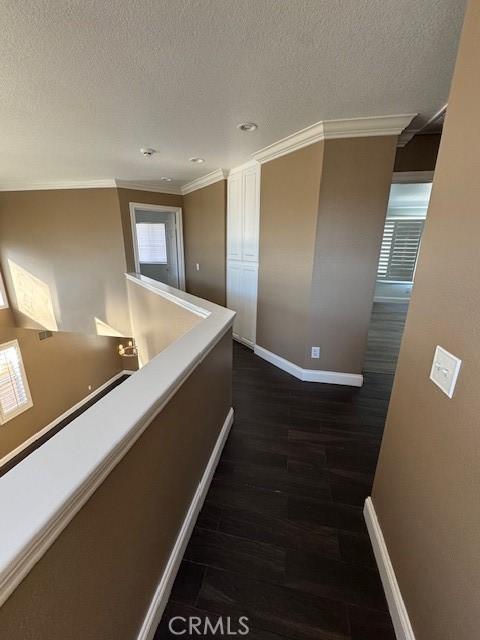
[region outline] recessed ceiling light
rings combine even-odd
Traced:
[[[161,179],[161,181],[170,182],[172,181],[172,178],[167,177],[163,176],[159,179]]]
[[[244,132],[248,132],[255,131],[258,127],[259,126],[255,123],[251,122],[245,122],[237,125],[238,129]]]
[[[189,159],[190,161],[191,162],[200,164],[205,162],[205,159],[200,157],[193,157]]]
[[[149,148],[141,148],[140,150],[141,154],[145,157],[149,157],[153,156],[156,152],[155,149]]]

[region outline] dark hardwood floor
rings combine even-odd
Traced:
[[[368,334],[367,350],[364,369],[371,372],[394,374],[400,349],[408,308],[408,303],[385,303],[375,302],[373,305]]]
[[[362,506],[371,489],[392,382],[392,375],[368,373],[362,389],[301,382],[255,356],[249,349],[234,343],[234,397],[235,421],[185,555],[155,640],[177,637],[169,632],[168,621],[174,616],[197,616],[203,621],[207,615],[213,624],[221,615],[237,620],[239,616],[248,616],[251,640],[394,640],[394,634],[363,518]]]

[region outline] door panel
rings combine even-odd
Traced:
[[[237,262],[229,262],[227,265],[227,307],[236,312],[236,316],[234,322],[233,331],[234,335],[241,336],[242,333],[243,317],[241,289],[242,267],[241,263]]]
[[[244,261],[258,261],[259,223],[259,169],[256,167],[252,167],[244,171],[244,204],[243,227],[243,243],[242,256]]]
[[[242,273],[241,277],[242,281],[242,324],[241,328],[242,332],[241,337],[253,346],[256,338],[256,319],[257,297],[258,273],[258,266],[255,264],[244,264],[242,268]]]
[[[230,259],[236,259],[240,260],[242,257],[242,203],[243,196],[242,191],[242,174],[238,173],[230,177],[228,181],[228,189],[227,239],[227,257]]]

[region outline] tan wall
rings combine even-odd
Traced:
[[[185,195],[183,199],[184,203],[183,215],[184,225],[185,261],[186,275],[186,287],[188,292],[223,306],[226,304],[226,181],[223,180]],[[200,270],[196,272],[195,263],[200,264]]]
[[[151,292],[147,289],[128,280],[127,287],[132,326],[132,333],[139,351],[140,362],[144,365],[173,342],[189,331],[193,327],[202,321],[201,317],[155,293]]]
[[[367,336],[372,306],[380,247],[388,201],[396,143],[396,136],[341,139],[325,141],[325,145],[321,183],[309,320],[305,349],[304,368],[356,373],[362,373]],[[321,346],[321,359],[311,359],[311,346]]]
[[[131,640],[136,637],[161,576],[180,527],[231,405],[231,336],[229,332],[199,366],[74,519],[1,608],[0,613],[0,637],[10,640],[79,640],[91,639],[114,640]]]
[[[420,171],[433,171],[435,168],[441,135],[439,134],[426,134],[415,136],[410,142],[403,147],[398,147],[396,152],[394,170],[399,172]]]
[[[44,308],[49,296],[58,329],[91,333],[96,333],[95,316],[122,333],[129,335],[130,331],[124,274],[126,268],[122,230],[118,207],[117,191],[113,189],[77,189],[69,190],[6,192],[0,193],[0,251],[3,270],[11,304],[19,326],[35,328],[42,325],[26,315],[19,313],[11,276],[11,261],[39,281],[34,288],[34,306]]]
[[[303,367],[305,347],[305,335],[308,323],[311,282],[313,266],[320,183],[324,143],[320,142],[263,164],[261,170],[260,260],[259,269],[256,343],[266,349]]]
[[[177,207],[183,207],[182,195],[178,195],[152,192],[131,189],[119,188],[117,191],[124,239],[125,253],[125,258],[128,272],[135,272],[135,268],[131,222],[129,206],[130,202]]]
[[[117,347],[119,339],[98,336],[66,333],[54,333],[50,338],[40,341],[36,330],[0,327],[0,344],[16,339],[19,343],[26,374],[34,406],[0,426],[0,459],[14,449],[118,373],[124,369],[123,359],[118,356]],[[87,389],[90,384],[92,389]]]
[[[417,270],[373,492],[373,500],[417,640],[471,640],[479,636],[480,620],[479,598],[480,590],[480,428],[480,337],[479,330],[480,302],[479,217],[480,188],[478,150],[480,145],[478,61],[480,57],[480,1],[475,0],[469,3],[460,47]],[[450,400],[428,379],[436,344],[441,345],[463,360],[454,396]]]

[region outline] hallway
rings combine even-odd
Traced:
[[[173,616],[209,616],[213,622],[218,615],[249,618],[249,638],[274,640],[278,638],[307,639],[394,640],[394,635],[362,514],[363,501],[370,494],[393,377],[388,374],[367,373],[362,389],[301,382],[255,356],[249,349],[234,342],[234,397],[235,421],[201,513],[188,546],[164,616],[155,636],[156,640],[175,636],[168,631],[167,622]]]

